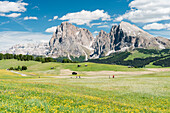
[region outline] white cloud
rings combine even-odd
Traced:
[[[13,18],[17,17],[21,15],[21,13],[15,13],[18,12],[25,12],[26,10],[25,6],[29,5],[28,4],[21,1],[23,0],[21,0],[17,2],[2,1],[0,1],[0,16],[9,17],[13,17]],[[6,14],[7,13],[9,14]]]
[[[165,29],[170,30],[170,23],[166,24],[157,23],[153,23],[151,24],[146,25],[142,28],[144,29],[149,30],[153,29],[151,30],[158,30]]]
[[[4,32],[0,32],[0,51],[5,50],[9,48],[14,45],[18,44],[31,43],[40,42],[49,41],[51,37],[51,35],[42,34],[42,33],[29,32],[13,31],[2,31]]]
[[[126,12],[125,14],[120,16],[115,19],[115,21],[121,21],[125,19],[127,19],[131,21],[131,22],[138,23],[143,23],[156,22],[164,20],[170,20],[170,0],[133,0],[129,5],[129,6],[131,9],[131,10]]]
[[[154,31],[150,31],[148,32],[156,37],[159,36],[164,37],[170,39],[170,32],[167,30],[158,30]]]
[[[111,26],[107,25],[103,25],[101,26],[96,27],[98,28],[109,28]]]
[[[24,17],[24,20],[38,20],[38,18],[36,17],[30,17],[26,16],[28,17]]]
[[[9,17],[13,17],[13,18],[17,17],[21,15],[21,13],[12,13],[7,15],[5,14],[0,14],[0,16]]]
[[[58,16],[54,16],[53,19],[54,20],[58,19]]]
[[[95,34],[96,34],[100,33],[97,31],[92,32]]]
[[[4,13],[15,12],[25,12],[26,10],[25,6],[29,5],[28,4],[20,1],[16,2],[2,1],[0,1],[0,12]]]
[[[52,21],[58,19],[58,16],[54,16],[53,19],[49,19],[48,21]]]
[[[50,21],[52,21],[52,19],[47,20]]]
[[[92,11],[81,10],[83,11],[73,13],[69,13],[60,18],[60,20],[68,20],[68,22],[77,24],[78,25],[82,25],[86,24],[86,25],[90,26],[90,22],[94,20],[98,20],[101,19],[103,21],[109,21],[111,20],[111,16],[107,14],[109,13],[105,12],[103,11],[105,10],[101,10],[97,9],[97,10],[90,12]]]
[[[45,32],[52,33],[56,31],[57,27],[58,26],[54,26],[50,28],[47,28],[45,31]]]
[[[37,6],[35,6],[31,9],[38,9],[39,11],[39,7]]]
[[[7,22],[1,22],[0,25],[2,25],[10,23],[10,21],[5,21]]]
[[[89,27],[100,25],[103,23],[92,23],[88,25],[90,26]]]

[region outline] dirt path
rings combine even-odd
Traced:
[[[78,75],[77,78],[76,77],[76,76],[47,76],[45,77],[58,78],[68,78],[77,79],[85,79],[83,78],[87,79],[91,79],[104,78],[109,78],[109,76],[82,76],[79,78],[79,77]],[[114,77],[117,78],[118,78],[118,76]],[[111,76],[110,77],[111,79]]]
[[[89,75],[94,76],[98,75],[96,76],[102,76],[117,75],[135,75],[150,74],[155,72],[149,71],[143,71],[129,72],[115,71],[81,71],[83,72],[78,72],[78,74]],[[63,69],[61,70],[60,71],[60,75],[62,75],[66,76],[71,75],[73,71],[72,71],[68,69]]]
[[[147,70],[155,72],[165,72],[170,71],[170,68],[148,68]]]
[[[14,71],[10,71],[10,72],[21,75],[22,76],[28,76],[28,75],[21,73]]]
[[[114,71],[98,71],[96,72],[91,71],[87,72],[81,72],[87,75],[136,75],[149,74],[154,72],[144,71],[132,72],[128,72]]]

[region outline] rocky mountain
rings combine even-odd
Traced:
[[[7,50],[2,52],[3,53],[17,54],[30,55],[43,56],[47,56],[47,54],[49,51],[49,44],[47,43],[30,43],[26,44],[18,44],[13,46]]]
[[[155,49],[161,49],[170,48],[170,40],[165,38],[159,37],[155,37],[144,31],[136,26],[126,22],[122,22],[118,25],[116,25],[112,26],[110,33],[107,33],[103,31],[103,30],[99,32],[99,34],[96,38],[93,44],[92,43],[92,48],[94,48],[94,53],[90,56],[93,58],[97,58],[101,56],[106,56],[110,54],[111,53],[118,51],[132,50],[135,48]]]
[[[56,31],[53,35],[49,43],[50,47],[50,51],[49,51],[48,55],[52,57],[59,57],[68,56],[66,57],[70,58],[70,56],[77,57],[82,56],[86,56],[86,59],[88,59],[91,52],[93,52],[94,51],[90,48],[92,43],[94,39],[92,33],[88,30],[83,28],[79,28],[73,25],[66,22],[64,22],[59,26],[57,27]]]
[[[88,30],[84,28],[79,28],[73,25],[66,22],[61,23],[58,27],[57,26],[56,32],[54,32],[52,37],[48,45],[47,43],[43,43],[35,45],[36,44],[30,45],[31,44],[25,45],[18,45],[14,46],[4,53],[24,54],[41,55],[57,58],[58,57],[67,57],[71,59],[71,57],[76,57],[85,56],[85,60],[89,59],[98,58],[102,56],[107,56],[112,53],[115,52],[119,51],[132,50],[136,48],[155,49],[161,49],[170,48],[170,39],[168,39],[161,37],[155,37],[136,26],[126,22],[122,22],[118,25],[113,25],[109,33],[104,32],[106,31],[101,30],[98,35],[94,38],[91,32]]]

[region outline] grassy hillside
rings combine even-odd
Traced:
[[[124,58],[125,61],[130,60],[134,60],[136,58],[145,58],[155,56],[159,56],[157,55],[145,54],[140,52],[136,50],[134,51],[133,52],[132,50],[131,55],[129,55],[125,60]]]
[[[11,73],[5,70],[0,70],[0,112],[14,112],[18,113],[25,112],[37,112],[50,113],[59,112],[70,113],[74,112],[79,113],[87,112],[94,113],[107,112],[111,113],[126,112],[137,112],[135,113],[144,112],[152,112],[150,113],[162,112],[166,113],[170,112],[169,106],[170,106],[169,100],[170,88],[170,76],[169,72],[156,73],[144,75],[132,76],[124,76],[113,79],[104,78],[88,79],[76,79],[66,78],[61,79],[42,77],[44,78],[38,78],[37,76],[23,77],[19,75]],[[30,66],[33,66],[34,63],[31,63]],[[35,63],[35,65],[41,65],[36,63]]]
[[[129,68],[127,66],[113,65],[106,64],[88,63],[89,62],[81,63],[58,63],[56,62],[44,63],[33,61],[20,61],[12,59],[8,60],[0,60],[0,69],[6,69],[11,67],[26,66],[28,67],[28,69],[27,71],[23,71],[23,73],[30,73],[28,74],[43,76],[41,75],[48,76],[46,75],[50,76],[59,75],[61,70],[64,69],[68,69],[72,71],[79,71],[77,72],[86,71],[141,71],[145,69],[143,69]],[[81,65],[81,67],[76,67],[79,65]],[[51,67],[54,67],[54,69],[51,69]],[[88,65],[86,68],[85,65]]]

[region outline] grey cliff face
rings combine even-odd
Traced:
[[[94,48],[94,52],[91,56],[93,57],[91,58],[97,58],[103,56],[107,56],[109,51],[112,49],[111,39],[109,34],[102,30],[101,30],[98,35],[97,35],[93,44],[92,45],[93,50]]]
[[[116,25],[112,26],[110,33],[107,33],[103,31],[102,30],[96,38],[95,41],[92,45],[93,49],[94,47],[94,52],[91,56],[95,58],[98,57],[102,56],[106,56],[110,54],[111,53],[118,51],[132,50],[136,48],[156,49],[161,49],[170,48],[170,40],[165,38],[159,37],[155,37],[146,32],[134,25],[132,25],[126,22],[122,22],[118,25]]]
[[[81,56],[86,56],[86,60],[89,56],[89,54],[91,51],[90,47],[92,42],[94,39],[92,34],[89,30],[82,28],[75,27],[75,26],[66,22],[64,22],[59,26],[57,27],[56,31],[53,35],[49,43],[50,47],[50,52],[48,54],[49,56],[56,57],[69,56],[67,57],[74,56],[78,57]]]

